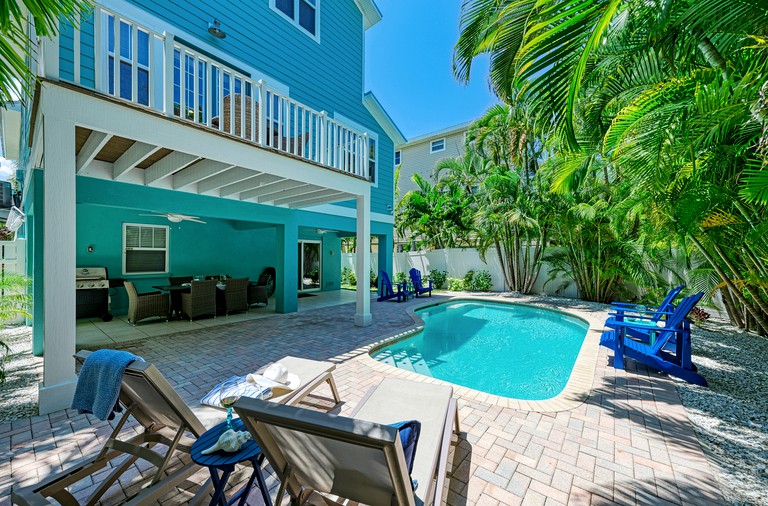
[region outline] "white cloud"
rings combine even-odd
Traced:
[[[7,181],[10,177],[15,176],[16,166],[15,162],[0,156],[0,181]]]

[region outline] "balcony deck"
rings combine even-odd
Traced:
[[[98,5],[94,9],[93,48],[80,43],[80,30],[75,30],[72,48],[74,73],[60,72],[59,47],[43,47],[43,64],[38,70],[46,87],[74,93],[75,101],[85,97],[102,100],[83,107],[105,109],[115,105],[122,107],[104,114],[104,118],[87,118],[87,111],[73,113],[77,174],[287,207],[306,207],[354,198],[360,184],[333,183],[338,174],[359,182],[370,183],[369,156],[372,142],[367,134],[291,98],[261,80],[256,80],[236,62],[228,63],[168,32],[158,33]],[[224,155],[230,148],[211,148],[214,137],[236,142],[251,149],[251,159],[261,163],[238,164],[227,161]],[[168,129],[172,124],[177,137],[196,134],[194,149],[182,149],[150,133]],[[283,157],[281,164],[293,163],[295,171],[278,170],[265,152]],[[155,120],[148,132],[135,120],[137,112]],[[80,69],[84,60],[93,63],[95,77],[86,79]],[[199,137],[203,131],[211,137]]]

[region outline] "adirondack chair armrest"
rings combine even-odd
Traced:
[[[655,323],[635,322],[620,321],[610,317],[605,324],[607,327],[616,328],[624,327],[625,328],[631,328],[643,330],[652,330],[660,332],[667,332],[684,333],[686,332],[685,328],[681,327],[670,328],[664,327],[658,327]]]

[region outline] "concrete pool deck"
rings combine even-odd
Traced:
[[[449,474],[445,496],[450,505],[586,504],[724,504],[712,469],[691,427],[672,380],[640,366],[619,372],[611,368],[608,349],[597,348],[591,390],[587,398],[570,409],[539,412],[511,406],[482,393],[456,387],[463,436],[449,455]],[[219,380],[289,354],[312,359],[331,360],[338,365],[334,374],[343,402],[335,411],[344,414],[352,410],[370,386],[376,384],[386,375],[411,375],[373,361],[366,352],[374,343],[416,325],[408,310],[442,298],[434,298],[372,304],[374,326],[363,328],[353,327],[354,303],[234,323],[125,343],[122,347],[155,364],[187,403],[195,402]],[[11,487],[30,485],[99,448],[113,424],[69,410],[0,424],[0,506],[9,505]],[[123,502],[126,489],[133,488],[148,466],[139,462],[110,491],[104,505]],[[192,476],[184,488],[168,494],[161,504],[185,503],[208,475],[204,469]],[[568,310],[597,321],[605,320],[605,311],[596,311],[576,301],[562,303]],[[84,496],[96,486],[87,480],[75,496]],[[262,503],[257,490],[250,494],[249,504]],[[271,476],[267,481],[274,497],[277,481]],[[419,381],[438,381],[419,376]]]

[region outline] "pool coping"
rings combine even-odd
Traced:
[[[444,384],[453,387],[456,393],[466,399],[475,399],[481,402],[514,409],[538,412],[557,412],[575,409],[587,400],[592,389],[599,352],[599,341],[604,323],[594,315],[571,309],[562,308],[550,303],[534,301],[512,301],[496,296],[462,294],[438,301],[429,301],[422,305],[409,307],[407,310],[416,325],[361,348],[370,367],[384,373],[422,382]],[[422,330],[425,322],[414,312],[432,306],[461,300],[484,301],[515,305],[520,305],[558,311],[586,322],[589,326],[569,379],[563,390],[555,397],[544,400],[524,400],[500,396],[462,386],[446,381],[398,368],[375,360],[370,354],[373,350],[410,336]]]

